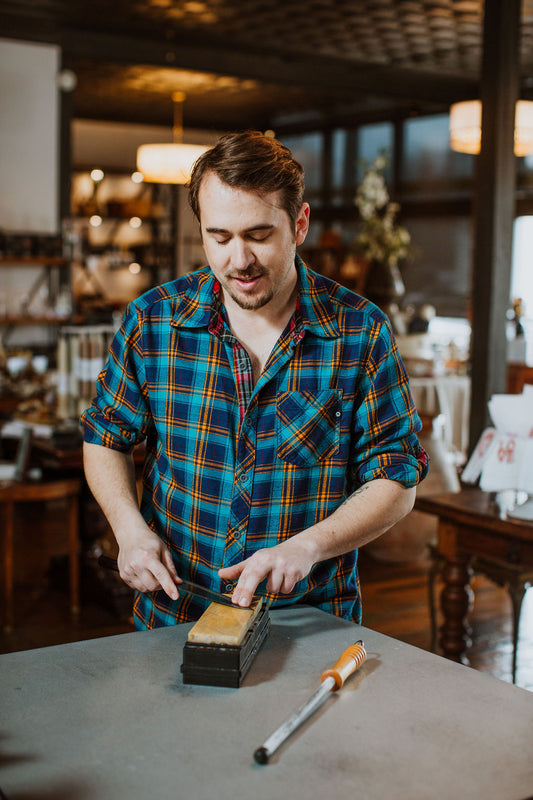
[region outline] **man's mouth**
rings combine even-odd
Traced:
[[[262,277],[262,273],[251,275],[233,275],[229,277],[239,285],[239,286],[247,288],[251,288],[257,284]]]

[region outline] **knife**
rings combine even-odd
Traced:
[[[231,595],[219,593],[213,590],[195,583],[191,581],[183,580],[181,584],[177,584],[178,593],[183,591],[194,596],[210,601],[235,608],[249,611],[251,607],[242,607],[233,603],[231,599]],[[114,571],[119,573],[118,565],[116,559],[105,555],[98,556],[98,562],[100,566]],[[259,599],[254,596],[254,600]]]

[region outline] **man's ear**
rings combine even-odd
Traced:
[[[296,246],[301,245],[305,239],[309,229],[310,217],[310,207],[308,203],[303,203],[300,209],[296,222]]]

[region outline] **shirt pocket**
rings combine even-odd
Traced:
[[[300,466],[309,467],[336,454],[339,450],[342,397],[342,391],[336,390],[314,391],[290,391],[278,393],[276,400],[276,418],[277,456],[284,461]]]

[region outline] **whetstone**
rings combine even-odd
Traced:
[[[190,631],[188,637],[188,642],[203,644],[219,644],[231,646],[240,646],[251,627],[263,604],[263,599],[259,598],[252,603],[250,608],[232,607],[212,602]]]

